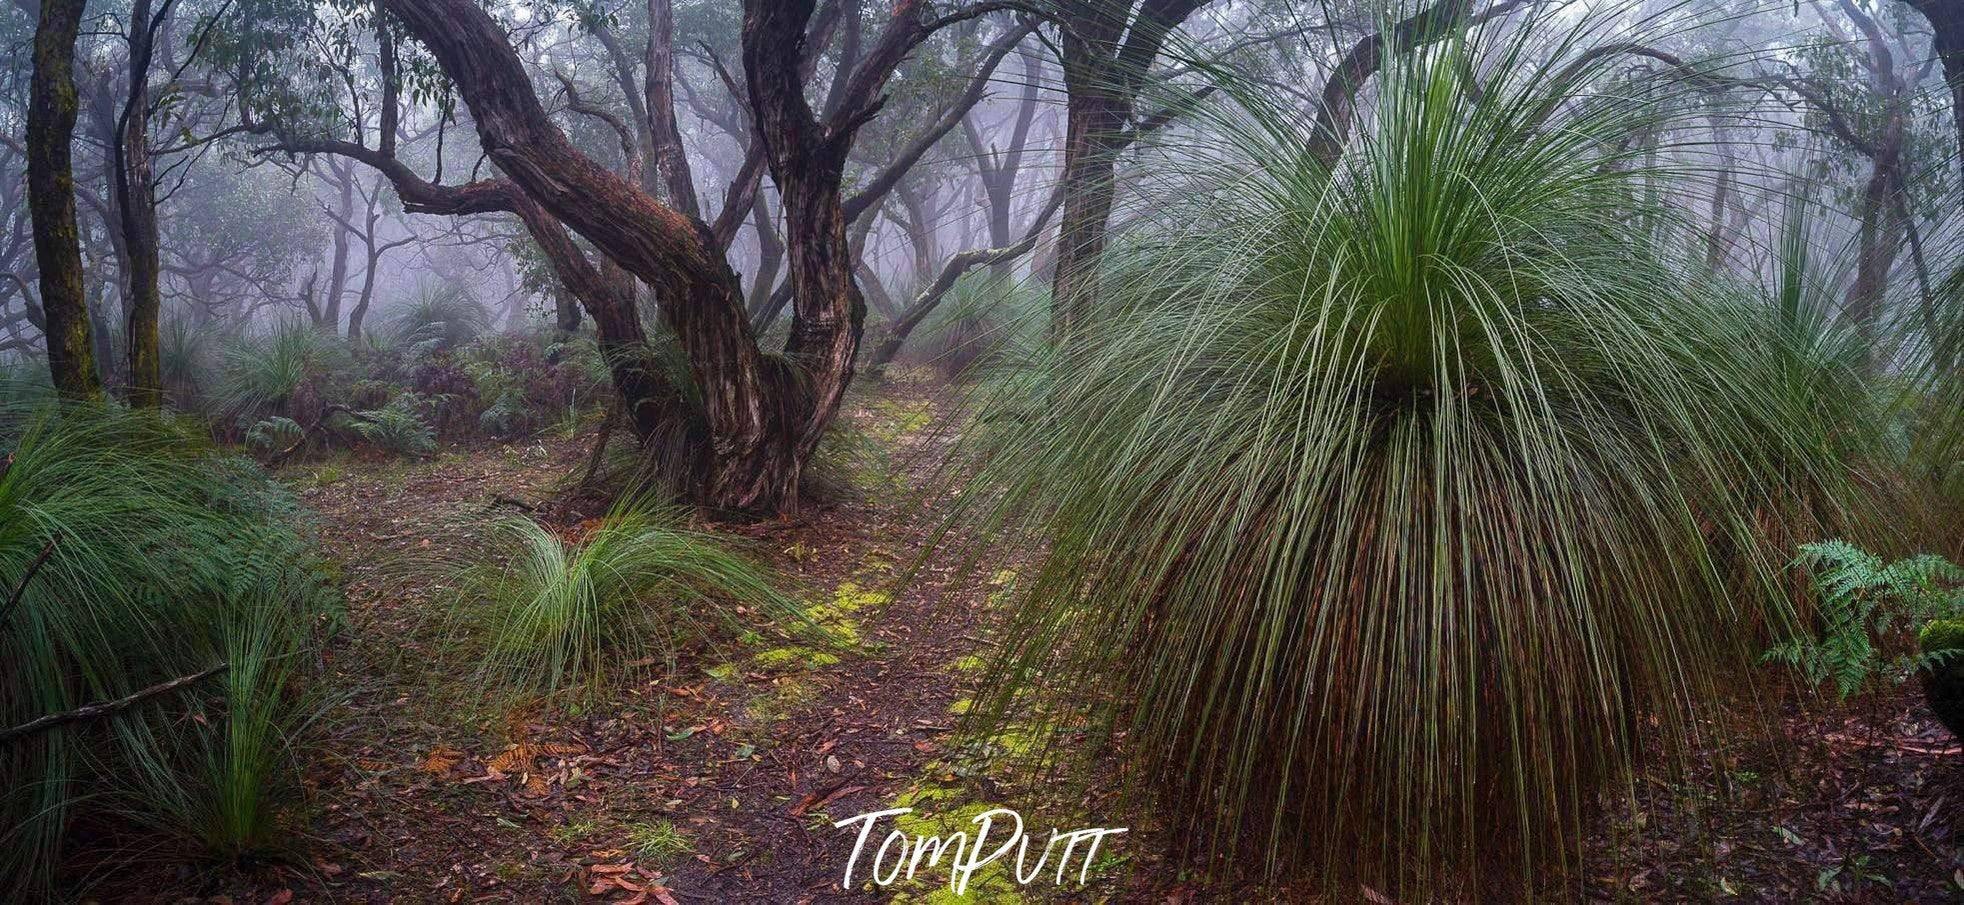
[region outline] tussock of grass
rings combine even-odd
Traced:
[[[1063,349],[1041,349],[980,391],[968,440],[969,484],[950,520],[1005,564],[1027,559],[978,714],[1001,720],[1026,684],[1120,734],[1132,785],[1205,844],[1278,873],[1304,871],[1344,899],[1363,881],[1402,900],[1477,893],[1573,868],[1596,797],[1629,782],[1639,757],[1684,751],[1725,683],[1795,624],[1783,572],[1791,544],[1852,526],[1872,493],[1850,470],[1873,454],[1844,424],[1869,423],[1871,395],[1830,327],[1783,317],[1778,305],[1695,267],[1667,202],[1687,176],[1629,151],[1666,129],[1679,104],[1582,49],[1618,37],[1588,23],[1565,32],[1446,44],[1389,61],[1358,142],[1331,171],[1306,152],[1307,124],[1230,83],[1237,112],[1219,114],[1193,168],[1113,256],[1097,318]]]
[[[317,620],[327,604],[291,498],[245,461],[220,459],[169,421],[116,409],[0,407],[0,441],[13,452],[0,478],[0,580],[10,594],[52,538],[55,546],[0,629],[0,725],[12,726],[227,664],[226,672],[112,715],[0,746],[0,893],[48,887],[68,832],[85,822],[96,831],[139,828],[131,851],[226,861],[276,854],[291,844],[299,796],[293,752],[312,713],[306,681]]]
[[[767,571],[737,551],[729,541],[686,528],[684,511],[629,497],[579,539],[562,538],[530,519],[508,519],[498,524],[491,545],[493,567],[466,564],[458,614],[464,634],[482,647],[480,676],[486,683],[517,693],[595,692],[644,675],[653,667],[673,668],[677,655],[692,644],[733,636],[744,629],[733,608],[741,606],[800,625],[803,618],[796,604],[776,590]]]

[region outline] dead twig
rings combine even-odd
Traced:
[[[4,608],[0,608],[0,626],[4,626],[14,611],[21,603],[28,585],[52,554],[59,538],[59,533],[51,536],[35,559],[31,561],[24,573],[7,600]],[[6,462],[11,465],[11,455]]]
[[[226,670],[230,664],[222,663],[198,673],[177,678],[143,689],[121,698],[87,705],[73,710],[47,715],[9,729],[0,730],[0,743],[31,737],[59,726],[113,714],[123,710],[142,700],[163,694],[210,677]]]

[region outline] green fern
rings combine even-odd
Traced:
[[[296,442],[304,435],[304,431],[298,423],[286,417],[276,416],[258,421],[246,434],[245,442],[248,447],[257,451],[268,452],[284,449]]]
[[[1819,636],[1804,635],[1770,649],[1764,659],[1790,666],[1814,686],[1832,682],[1843,700],[1886,682],[1900,683],[1915,674],[1950,660],[1957,652],[1925,645],[1921,651],[1909,641],[1912,628],[1936,620],[1950,619],[1964,612],[1958,586],[1964,583],[1964,570],[1938,555],[1923,554],[1888,563],[1876,555],[1843,541],[1833,540],[1800,546],[1795,565],[1808,570],[1817,600],[1820,629]]]
[[[361,418],[352,425],[352,429],[366,441],[396,454],[413,457],[425,457],[432,454],[436,447],[435,432],[418,409],[419,400],[414,393],[402,393],[382,408],[361,413]]]

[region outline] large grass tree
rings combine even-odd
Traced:
[[[1306,869],[1342,899],[1364,883],[1402,899],[1481,894],[1575,862],[1598,796],[1630,781],[1640,756],[1682,752],[1704,730],[1728,679],[1796,621],[1783,571],[1792,543],[1862,525],[1862,440],[1841,427],[1872,417],[1844,335],[1696,267],[1696,232],[1663,199],[1683,197],[1696,149],[1648,155],[1632,137],[1664,135],[1684,105],[1667,89],[1631,79],[1595,48],[1625,39],[1590,23],[1426,38],[1389,25],[1382,71],[1349,143],[1331,154],[1317,121],[1240,89],[1170,181],[1104,262],[1102,316],[998,378],[975,402],[968,488],[951,519],[1023,571],[985,713],[1019,713],[1032,685],[1046,713],[1081,713],[1108,732],[1130,777],[1202,842],[1278,871]]]

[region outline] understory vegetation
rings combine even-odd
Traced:
[[[1821,0],[1807,4],[1089,0],[994,2],[301,0],[41,1],[2,10],[0,186],[0,899],[210,901],[1013,901],[1935,900],[1964,890],[1964,395],[1964,12],[1936,0]],[[1005,856],[975,875],[983,819],[1014,806],[1029,860],[1045,837],[1104,840],[1031,874]]]
[[[108,822],[126,833],[118,848],[190,857],[207,865],[292,852],[305,825],[296,761],[323,692],[311,682],[319,646],[334,625],[335,599],[295,501],[249,462],[219,454],[174,422],[144,413],[76,405],[8,408],[0,414],[0,433],[11,450],[0,478],[0,558],[10,579],[0,643],[8,668],[0,685],[0,712],[11,729],[0,752],[0,801],[7,827],[0,851],[10,896],[39,887],[72,851],[63,844],[72,833]],[[114,720],[35,726],[34,721],[103,701],[125,708]],[[155,693],[157,686],[188,678],[180,692]]]

